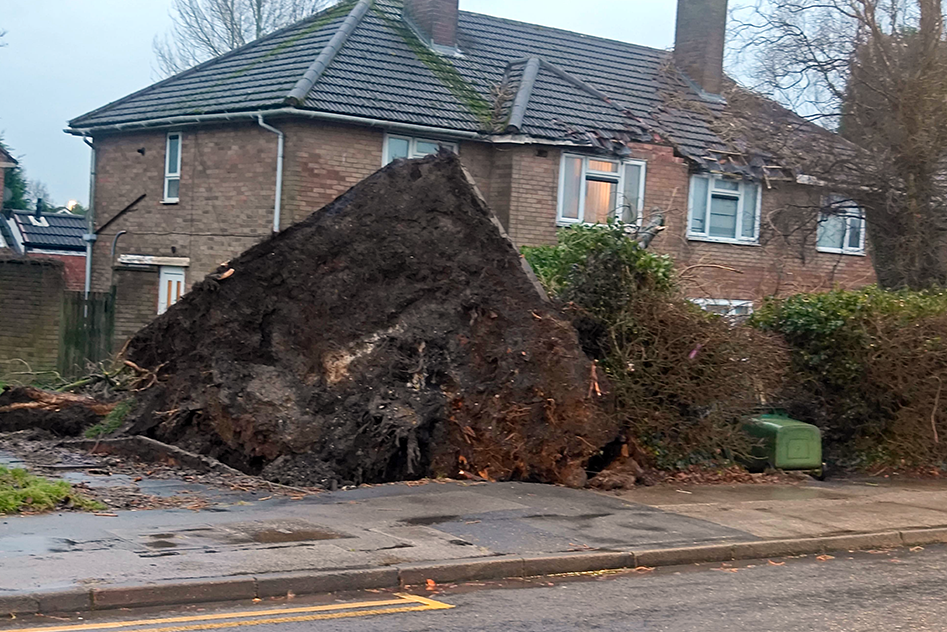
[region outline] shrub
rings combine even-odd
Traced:
[[[626,438],[651,465],[669,470],[694,464],[725,461],[749,449],[749,441],[741,431],[742,420],[779,387],[788,362],[783,346],[773,336],[735,325],[692,304],[677,290],[671,259],[639,248],[619,224],[602,227],[579,226],[562,230],[557,247],[525,248],[523,252],[547,290],[561,301],[580,335],[584,350],[604,368],[615,396],[615,409],[625,429]]]
[[[879,461],[913,466],[943,464],[947,456],[947,427],[941,427],[940,406],[947,396],[943,388],[947,378],[947,292],[893,292],[871,287],[860,290],[797,295],[767,302],[750,320],[758,329],[781,334],[790,345],[794,386],[785,393],[786,405],[792,415],[822,427],[827,450],[833,458],[866,464]]]

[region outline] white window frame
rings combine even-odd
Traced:
[[[736,318],[745,317],[753,314],[754,310],[754,306],[753,301],[748,300],[697,298],[699,299],[691,299],[691,301],[707,311],[712,311],[707,309],[709,307],[727,307],[731,312],[725,314],[721,315],[726,318]],[[741,308],[744,307],[748,308],[747,314],[735,314],[731,311],[736,308]]]
[[[183,134],[180,132],[169,132],[166,137],[165,169],[164,174],[163,203],[169,204],[178,203],[180,199],[181,171],[183,147]],[[172,166],[170,163],[170,149],[172,137],[177,137],[178,146],[177,157],[177,162],[172,172]],[[169,187],[169,183],[174,180],[178,180],[178,196],[172,197],[168,196]]]
[[[866,223],[863,210],[858,206],[847,208],[845,213],[827,213],[820,210],[816,241],[817,252],[831,254],[840,254],[858,256],[865,256]],[[819,237],[823,229],[824,223],[828,217],[844,217],[846,221],[844,222],[845,228],[842,241],[842,247],[838,248],[819,246]],[[860,219],[860,235],[859,246],[855,248],[848,246],[851,227],[850,219],[854,218]],[[823,208],[828,208],[833,205],[832,196],[828,196],[823,199]],[[857,210],[857,216],[853,211]]]
[[[762,189],[758,183],[744,180],[738,180],[710,174],[695,174],[690,177],[688,200],[687,229],[688,240],[747,245],[759,245]],[[709,235],[708,229],[710,222],[709,218],[711,211],[712,198],[715,194],[738,198],[738,206],[736,222],[735,238],[713,236]],[[693,231],[693,195],[695,178],[708,180],[706,205],[705,232],[701,233]],[[745,186],[757,186],[754,231],[753,238],[741,236],[746,195]],[[739,187],[737,191],[715,188],[715,183],[722,180],[739,183]]]
[[[625,202],[624,194],[625,174],[625,166],[631,165],[640,167],[638,198],[635,202],[637,213],[634,224],[639,226],[642,222],[647,170],[647,162],[642,160],[624,159],[615,159],[611,157],[568,153],[563,152],[560,162],[557,209],[557,226],[568,226],[578,224],[592,225],[598,223],[585,220],[586,185],[589,174],[600,179],[606,179],[616,182],[620,204],[618,208],[624,207]],[[582,160],[581,179],[582,184],[579,188],[579,218],[574,218],[563,217],[563,210],[566,202],[564,198],[566,171],[566,162],[569,158]],[[618,173],[601,172],[588,169],[590,161],[610,162],[619,166]],[[619,209],[611,209],[612,214]]]
[[[159,290],[157,310],[158,315],[165,313],[167,309],[180,300],[186,294],[187,290],[186,282],[187,276],[187,268],[179,266],[159,266]],[[173,297],[169,292],[172,287],[175,291]],[[180,286],[175,285],[176,282],[180,282]],[[167,285],[171,283],[171,288]]]
[[[392,160],[390,157],[389,140],[393,139],[406,140],[409,144],[409,150],[408,159],[412,159],[421,158],[430,154],[422,154],[417,151],[417,143],[422,142],[433,143],[447,148],[459,156],[459,148],[456,142],[447,141],[430,138],[415,137],[403,135],[385,133],[383,151],[383,159],[382,166],[387,166]]]

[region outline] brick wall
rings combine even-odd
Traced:
[[[93,253],[93,286],[95,291],[106,291],[112,282],[111,242],[118,231],[128,231],[119,240],[116,254],[130,253],[170,257],[189,257],[195,277],[188,276],[188,285],[199,279],[219,264],[271,234],[275,186],[276,136],[254,125],[185,129],[182,133],[182,166],[179,203],[162,204],[166,136],[164,132],[135,133],[97,138],[96,224],[99,228],[144,192],[145,199],[99,234]]]
[[[61,255],[37,253],[33,252],[28,255],[33,258],[45,258],[57,260],[64,264],[64,277],[66,289],[70,291],[77,291],[84,290],[85,274],[85,260],[86,258],[84,254],[70,255]]]
[[[113,279],[115,290],[115,317],[113,347],[115,351],[120,350],[127,340],[157,316],[159,269],[153,266],[132,267],[118,266],[113,272]]]
[[[273,124],[286,134],[283,205],[285,221],[284,227],[303,219],[332,201],[382,167],[384,133],[379,130],[355,127],[324,124],[312,121],[286,121]],[[270,135],[275,149],[275,135]],[[275,150],[271,167],[275,164]],[[275,171],[270,178],[275,182]]]
[[[556,242],[556,221],[558,197],[559,170],[562,152],[554,148],[527,146],[509,146],[505,148],[499,148],[497,152],[508,151],[511,155],[511,162],[509,229],[511,238],[519,245],[536,245]]]
[[[62,263],[53,260],[16,257],[0,258],[0,295],[3,304],[0,313],[0,374],[8,369],[10,360],[19,359],[28,363],[33,371],[54,370],[57,365],[60,341],[60,326],[62,315],[64,284]]]

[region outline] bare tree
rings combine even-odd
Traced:
[[[39,200],[43,200],[44,205],[48,207],[54,205],[52,202],[47,185],[43,182],[37,179],[29,179],[27,182],[27,197],[35,203]]]
[[[755,6],[736,23],[736,36],[752,60],[757,87],[791,105],[796,110],[838,131],[867,150],[859,163],[860,172],[844,193],[861,203],[866,216],[873,260],[880,283],[888,288],[947,286],[947,59],[942,0],[758,0]]]
[[[334,3],[336,0],[173,0],[171,15],[173,24],[169,32],[154,39],[153,46],[160,72],[165,76],[173,75],[197,64],[230,51],[283,27],[291,24]]]

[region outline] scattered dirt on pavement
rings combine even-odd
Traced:
[[[258,477],[217,472],[202,472],[190,468],[143,461],[137,458],[92,453],[55,437],[49,432],[41,429],[0,434],[0,452],[12,455],[22,463],[13,465],[24,467],[35,474],[51,478],[60,478],[72,473],[81,474],[84,480],[72,484],[86,497],[103,503],[111,510],[181,508],[200,510],[211,507],[230,492],[255,493],[258,498],[284,496],[292,497],[319,492],[314,489],[292,490],[276,486]],[[149,481],[168,480],[191,484],[188,488],[169,496],[146,493]]]
[[[519,255],[454,156],[444,154],[419,161],[396,161],[312,216],[244,253],[199,284],[183,300],[136,335],[127,348],[127,359],[158,376],[158,383],[140,395],[131,431],[215,458],[242,471],[287,484],[332,486],[416,479],[427,476],[476,477],[488,480],[518,479],[583,487],[587,460],[617,436],[617,424],[597,407],[607,386],[597,378],[570,324],[548,303]]]

